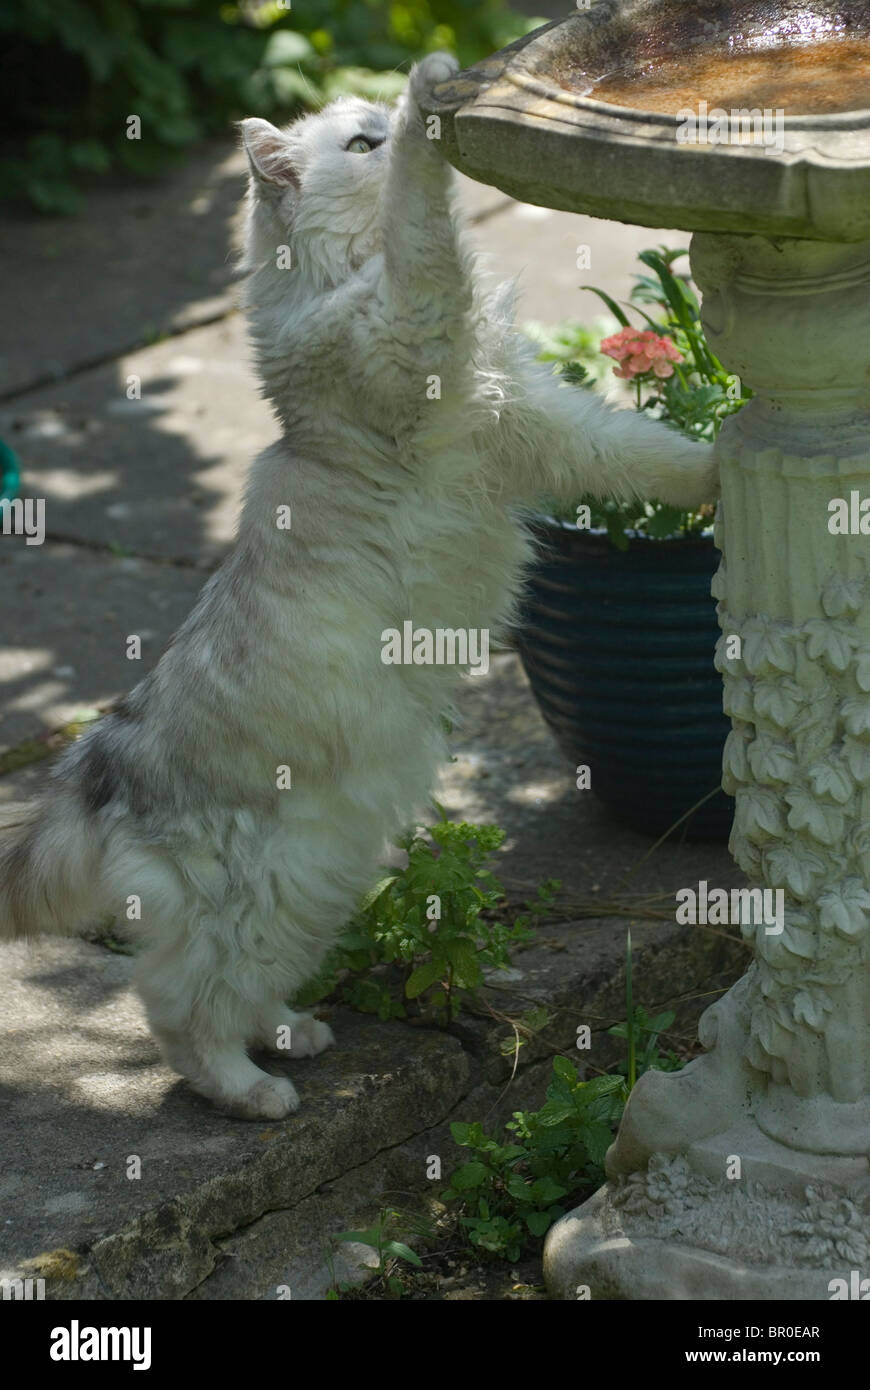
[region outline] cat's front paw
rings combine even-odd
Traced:
[[[459,70],[459,65],[456,59],[447,53],[437,52],[426,56],[412,68],[409,80],[409,92],[412,103],[417,109],[428,110],[432,103],[432,93],[434,88],[440,84],[450,80]]]
[[[695,511],[705,505],[715,503],[719,495],[719,484],[718,469],[712,446],[707,444],[681,440],[679,452],[671,457],[665,474],[666,482],[657,492],[659,500],[681,509]]]

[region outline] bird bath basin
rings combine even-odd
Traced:
[[[831,1299],[870,1282],[870,0],[593,0],[590,8],[543,28],[436,89],[430,109],[448,158],[462,171],[528,202],[640,224],[688,229],[706,336],[718,358],[753,389],[753,400],[725,422],[716,446],[722,486],[715,533],[723,559],[713,584],[722,633],[716,658],[732,728],[724,753],[723,787],[736,798],[730,850],[759,898],[718,921],[740,929],[755,957],[745,977],[703,1016],[699,1032],[707,1053],[676,1074],[649,1072],[636,1084],[608,1160],[608,1185],[551,1229],[544,1268],[552,1293],[565,1298]],[[594,224],[583,229],[595,271]]]
[[[856,20],[839,9],[809,11],[798,4],[775,11],[769,3],[739,6],[711,23],[708,9],[681,3],[655,9],[652,25],[616,18],[609,24],[587,29],[588,39],[578,48],[565,45],[552,55],[549,75],[565,92],[628,109],[673,115],[704,100],[719,108],[746,107],[781,108],[793,117],[850,113],[869,105],[870,40]],[[564,30],[558,35],[563,46],[567,36]]]
[[[595,0],[589,9],[547,26],[439,88],[431,110],[440,116],[448,158],[465,173],[531,202],[647,225],[855,240],[870,236],[870,10],[865,0],[809,0],[804,5],[787,0],[732,0],[731,4],[689,0]]]

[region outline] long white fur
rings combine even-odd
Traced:
[[[716,492],[710,452],[633,412],[612,410],[590,393],[559,384],[512,328],[510,289],[489,290],[465,248],[451,201],[450,172],[418,111],[431,86],[456,70],[452,59],[435,54],[416,67],[398,109],[345,98],[281,132],[261,120],[242,123],[251,169],[246,242],[246,302],[262,385],[282,425],[282,437],[252,467],[236,548],[211,580],[155,670],[106,718],[59,760],[46,793],[7,837],[0,863],[0,930],[74,930],[103,913],[125,915],[133,894],[142,901],[137,979],[152,1027],[171,1065],[222,1108],[247,1117],[280,1118],[299,1104],[291,1082],[263,1071],[247,1055],[251,1045],[274,1046],[282,1024],[291,1027],[292,1056],[313,1054],[333,1041],[327,1026],[284,1005],[317,968],[370,882],[384,840],[406,825],[426,797],[444,747],[439,725],[456,672],[449,666],[384,666],[380,634],[410,618],[416,627],[505,631],[511,622],[530,550],[517,510],[542,495],[643,495],[693,507]],[[345,149],[357,134],[382,142],[366,154]],[[278,789],[278,767],[291,768],[291,789]],[[283,506],[293,509],[289,532],[275,524]],[[438,376],[440,400],[426,388]]]

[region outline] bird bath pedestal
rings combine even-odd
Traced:
[[[870,469],[870,3],[866,0],[677,0],[593,0],[590,8],[557,22],[437,89],[435,105],[448,157],[464,172],[534,203],[654,226],[693,230],[691,257],[709,343],[727,367],[753,389],[754,398],[724,425],[717,446],[722,485],[715,534],[723,558],[714,585],[722,631],[717,658],[733,728],[724,751],[724,787],[737,798],[730,850],[754,887],[780,895],[781,920],[742,926],[755,951],[748,973],[700,1021],[705,1054],[677,1074],[648,1073],[638,1082],[607,1160],[608,1185],[551,1229],[544,1267],[551,1292],[561,1298],[817,1299],[870,1297]]]

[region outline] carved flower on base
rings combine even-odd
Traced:
[[[797,1222],[788,1233],[806,1237],[806,1243],[802,1258],[805,1263],[812,1264],[833,1254],[859,1269],[865,1266],[870,1258],[870,1240],[868,1236],[868,1204],[844,1195],[823,1187],[807,1187],[806,1192],[807,1205],[804,1219]]]

